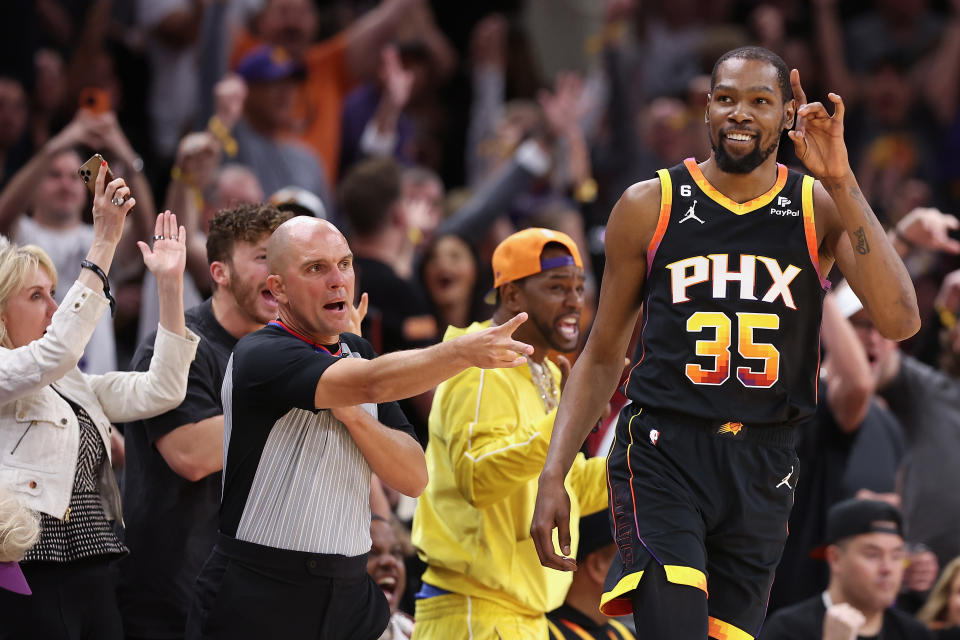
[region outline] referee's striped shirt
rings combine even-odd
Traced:
[[[345,426],[328,410],[314,410],[315,386],[325,370],[342,357],[375,357],[373,350],[365,340],[352,334],[342,334],[340,345],[323,347],[309,342],[273,324],[240,339],[228,364],[222,389],[225,425],[223,491],[220,519],[220,531],[237,539],[276,548],[306,552],[356,556],[370,551],[370,468]],[[413,429],[395,402],[363,407],[386,425],[414,435]]]

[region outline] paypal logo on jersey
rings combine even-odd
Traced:
[[[778,196],[777,201],[777,207],[771,207],[769,211],[771,215],[775,215],[783,217],[797,217],[800,215],[800,211],[787,208],[791,204],[791,200],[784,196]],[[782,208],[776,208],[778,207],[784,207]]]
[[[801,214],[799,210],[779,209],[771,207],[769,211],[771,215],[775,215],[783,217],[797,217]]]

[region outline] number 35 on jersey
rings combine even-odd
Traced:
[[[732,376],[730,362],[735,330],[736,348],[743,358],[756,362],[753,366],[736,366],[736,378],[747,388],[770,388],[779,379],[780,353],[773,344],[756,341],[755,330],[779,330],[781,318],[775,313],[755,313],[737,312],[735,319],[723,312],[696,311],[686,321],[686,330],[691,333],[703,333],[713,329],[713,339],[701,339],[696,341],[696,356],[713,359],[713,367],[691,362],[685,365],[685,375],[692,383],[700,385],[722,385]],[[665,265],[670,272],[672,303],[678,304],[690,301],[687,288],[709,281],[713,299],[727,299],[729,283],[738,283],[739,300],[760,301],[773,304],[779,302],[791,309],[797,309],[789,284],[802,270],[791,264],[784,270],[776,259],[764,256],[740,255],[739,271],[729,270],[729,254],[712,254],[708,256],[694,256]],[[766,269],[772,283],[766,291],[756,291],[756,276],[758,263]]]

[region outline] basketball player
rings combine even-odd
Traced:
[[[600,603],[607,615],[634,614],[639,638],[744,640],[754,638],[762,625],[770,585],[787,535],[786,525],[799,472],[794,449],[795,424],[814,412],[819,355],[818,335],[826,277],[835,261],[886,336],[900,341],[916,332],[920,322],[911,280],[861,192],[850,167],[843,138],[844,103],[832,92],[833,115],[819,102],[807,104],[796,69],[790,73],[781,58],[762,48],[746,47],[723,54],[714,67],[705,115],[713,152],[705,162],[690,160],[628,188],[612,212],[607,230],[607,262],[595,327],[564,391],[540,485],[531,532],[543,565],[559,570],[576,568],[569,554],[568,498],[562,482],[580,445],[618,382],[621,360],[643,302],[643,327],[637,357],[625,391],[632,402],[622,410],[608,464],[608,489],[617,553]],[[776,150],[785,129],[812,179],[776,163]],[[557,527],[561,554],[557,554],[550,533]]]

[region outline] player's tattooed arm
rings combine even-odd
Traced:
[[[870,251],[869,243],[867,239],[866,234],[862,226],[854,232],[855,245],[855,249],[859,254],[864,255],[868,254]]]
[[[809,172],[818,180],[814,192],[816,216],[825,218],[819,226],[823,233],[820,245],[826,258],[833,258],[872,316],[877,327],[884,336],[901,341],[917,332],[920,324],[915,292],[909,274],[862,193],[848,159],[843,126],[845,108],[841,97],[834,93],[827,94],[834,111],[831,115],[822,102],[807,103],[797,70],[791,70],[791,80],[794,96],[798,103],[795,129],[788,133],[797,154]]]

